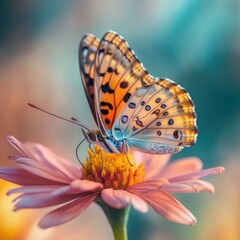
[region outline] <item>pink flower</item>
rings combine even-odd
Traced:
[[[172,221],[183,224],[192,225],[197,222],[193,214],[169,193],[184,193],[204,191],[214,192],[214,187],[210,183],[199,179],[210,174],[219,174],[224,171],[224,167],[218,167],[205,170],[202,170],[202,162],[196,158],[189,158],[176,161],[167,165],[170,155],[150,155],[137,152],[133,152],[133,159],[138,163],[133,166],[129,165],[128,158],[124,154],[112,154],[101,151],[97,146],[94,153],[89,150],[89,157],[83,168],[56,155],[51,151],[45,147],[39,144],[29,144],[25,146],[13,137],[8,137],[8,141],[18,150],[19,156],[10,156],[9,158],[18,164],[20,168],[10,167],[0,168],[0,177],[8,181],[21,185],[21,187],[10,190],[7,194],[20,193],[13,201],[15,204],[14,210],[29,208],[42,208],[62,204],[55,209],[49,212],[40,221],[39,226],[44,229],[62,224],[78,216],[93,202],[103,202],[111,207],[119,209],[132,205],[136,209],[142,212],[147,212],[148,208],[148,204],[160,215]]]

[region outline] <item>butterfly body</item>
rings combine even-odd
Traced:
[[[85,138],[89,144],[95,144],[99,146],[109,152],[113,152],[118,153],[122,152],[122,147],[121,145],[122,141],[118,141],[112,136],[104,137],[99,130],[85,131],[87,130],[82,129],[83,133]]]
[[[196,119],[193,102],[187,92],[180,86],[168,79],[158,78],[152,77],[144,68],[124,39],[116,33],[110,31],[105,34],[101,40],[90,34],[85,35],[80,44],[79,52],[80,70],[84,88],[93,115],[99,129],[95,131],[84,132],[85,137],[89,143],[94,143],[99,145],[109,152],[126,153],[131,148],[144,152],[154,154],[158,154],[175,153],[179,151],[185,146],[189,146],[195,143],[197,134]]]

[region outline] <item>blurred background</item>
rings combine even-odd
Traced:
[[[190,156],[197,156],[203,161],[205,167],[223,166],[227,169],[223,175],[208,178],[215,186],[217,192],[213,195],[208,193],[177,195],[178,199],[191,210],[199,222],[193,227],[183,226],[165,220],[152,211],[145,215],[131,210],[128,226],[129,239],[150,240],[240,240],[240,190],[239,186],[240,176],[240,12],[240,0],[203,0],[199,1],[185,0],[131,0],[104,0],[100,1],[88,0],[73,1],[55,0],[23,0],[19,1],[9,0],[0,2],[0,166],[8,166],[13,164],[5,157],[14,151],[6,141],[6,135],[13,135],[23,142],[30,141],[40,142],[69,160],[76,161],[75,148],[83,137],[80,128],[72,124],[51,117],[28,107],[26,102],[30,102],[67,118],[75,117],[91,129],[95,127],[81,83],[78,64],[78,44],[83,35],[88,32],[100,37],[108,30],[115,30],[123,36],[152,75],[162,77],[167,77],[177,82],[189,92],[195,103],[198,120],[199,134],[197,144],[172,157],[174,159]],[[0,240],[51,240],[60,238],[72,240],[85,239],[92,240],[97,239],[107,240],[113,239],[110,227],[101,210],[93,205],[78,218],[62,226],[43,231],[35,226],[46,210],[31,210],[12,213],[11,197],[5,197],[5,191],[13,186],[0,180]],[[87,144],[81,150],[86,153]]]

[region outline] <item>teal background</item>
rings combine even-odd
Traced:
[[[111,0],[95,1],[33,0],[15,1],[11,0],[0,2],[0,116],[1,130],[0,134],[1,156],[0,162],[2,166],[9,164],[5,157],[11,150],[5,140],[6,136],[11,134],[23,141],[36,141],[50,147],[58,153],[75,161],[75,148],[83,137],[79,128],[40,113],[26,106],[26,102],[31,102],[52,112],[68,118],[74,116],[90,128],[95,128],[94,123],[81,84],[78,65],[78,44],[83,35],[88,32],[100,37],[108,30],[115,30],[126,39],[145,67],[152,75],[172,79],[187,90],[195,103],[199,133],[198,140],[195,146],[186,149],[171,158],[176,159],[197,155],[203,162],[205,167],[224,166],[227,171],[222,175],[209,178],[216,186],[216,194],[212,195],[206,193],[177,196],[194,214],[198,220],[198,224],[193,227],[178,225],[161,218],[152,211],[145,215],[132,210],[128,224],[129,238],[142,240],[149,239],[184,240],[221,239],[236,240],[240,238],[239,230],[236,226],[240,216],[239,202],[240,198],[239,182],[240,123],[240,2],[236,0],[208,0],[148,1],[144,0],[124,1]],[[77,226],[82,216],[74,221],[58,228],[68,235],[67,239],[86,239],[85,233],[77,227],[78,234],[73,234],[72,226]],[[99,233],[87,239],[112,239],[107,221]],[[91,221],[101,212],[94,207],[84,215],[84,222],[91,230]],[[84,157],[87,145],[82,147]],[[102,214],[97,221],[104,219]]]

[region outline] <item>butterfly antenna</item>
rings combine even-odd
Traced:
[[[80,123],[80,121],[74,117],[71,117],[71,119],[72,121]]]
[[[77,145],[76,150],[76,156],[78,161],[81,165],[83,169],[86,169],[84,170],[88,172],[86,168],[82,163],[78,155],[78,150],[81,145],[85,140],[85,138]]]
[[[70,122],[79,126],[82,128],[87,129],[85,130],[90,131],[87,127],[83,126],[78,120],[72,117],[71,120],[69,119],[64,118],[55,114],[49,112],[31,103],[28,103],[29,106],[36,109],[41,111],[45,113],[60,119],[64,120],[68,122]]]

